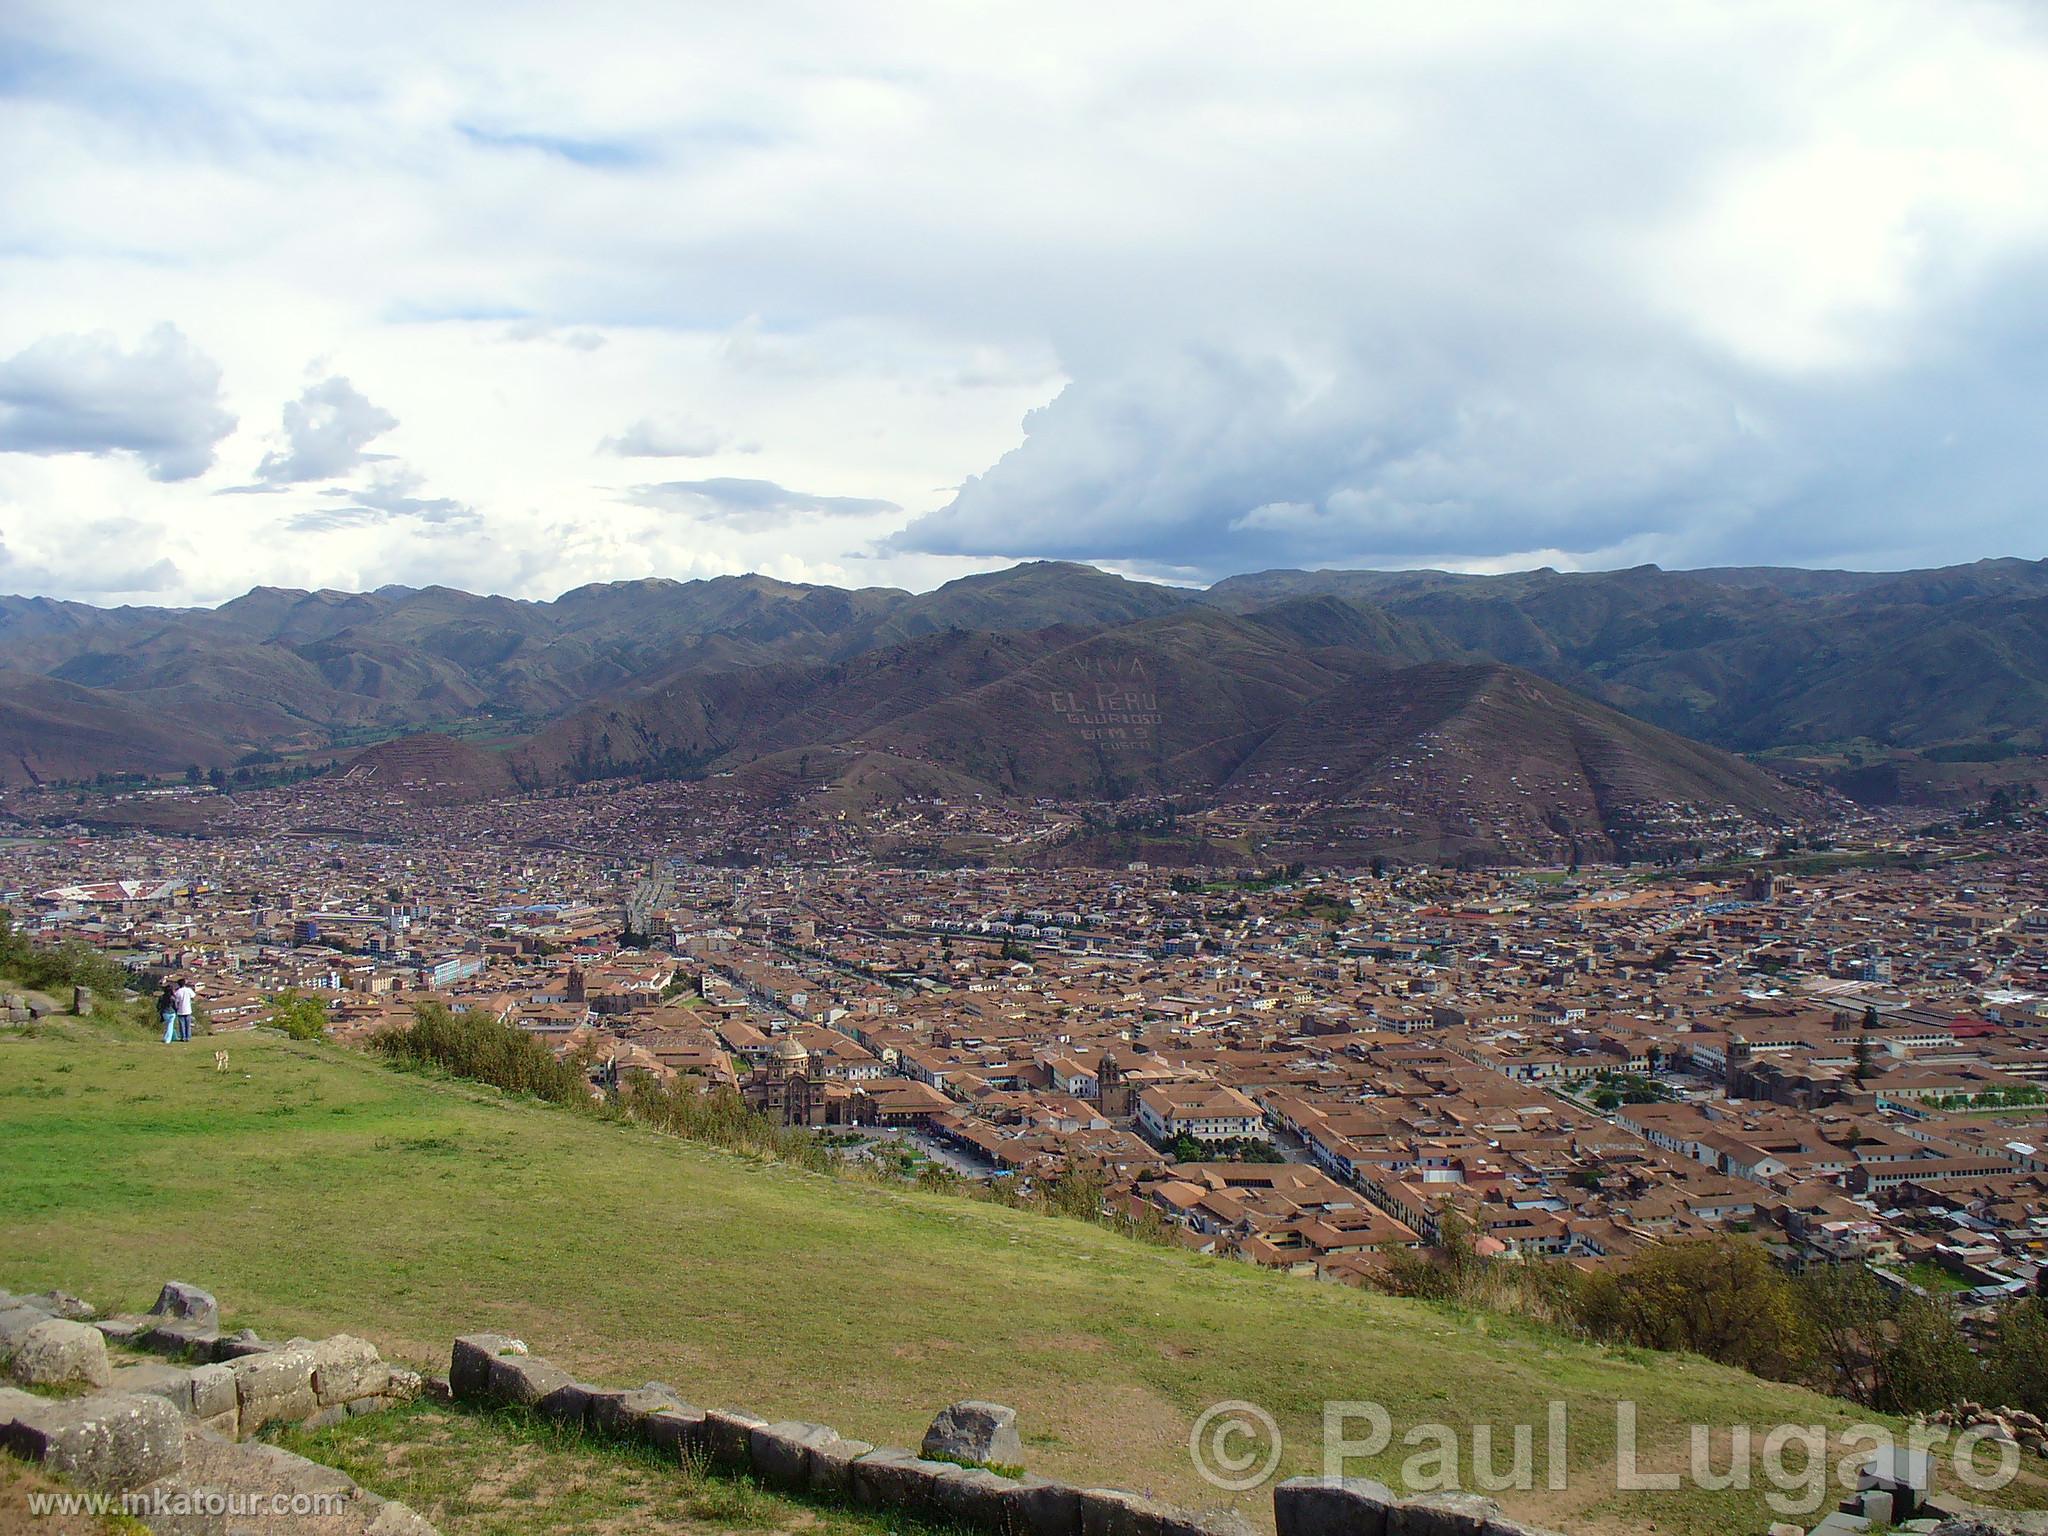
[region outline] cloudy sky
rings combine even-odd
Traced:
[[[1190,582],[1267,566],[1918,565],[2048,549],[2048,10],[2026,2],[1659,3],[807,5],[58,3],[9,0],[0,31],[0,589],[108,602],[215,602],[258,582],[345,588],[435,582],[542,597],[590,580],[762,570],[792,579],[921,587],[1020,558],[1060,556]]]

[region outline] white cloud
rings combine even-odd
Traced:
[[[711,457],[727,445],[727,437],[715,428],[684,418],[672,417],[643,417],[618,434],[608,438],[600,445],[604,451],[623,457]]]
[[[266,454],[257,469],[258,479],[274,486],[329,480],[345,475],[365,462],[365,445],[399,426],[397,418],[372,403],[345,378],[338,375],[319,380],[282,408],[284,445]]]
[[[634,487],[629,498],[639,505],[757,530],[782,527],[799,518],[866,517],[902,511],[896,503],[884,499],[815,494],[793,491],[768,480],[731,477],[718,477],[696,481],[671,481]]]
[[[290,515],[286,526],[294,533],[320,533],[339,529],[383,525],[398,519],[416,519],[420,524],[461,525],[475,522],[475,508],[450,497],[423,497],[416,494],[424,485],[423,477],[397,464],[376,465],[368,482],[359,487],[331,487],[321,490],[322,503]]]
[[[46,336],[0,363],[0,451],[39,455],[130,454],[145,463],[153,480],[174,481],[194,478],[212,465],[214,445],[234,429],[235,419],[220,407],[220,369],[168,322],[152,329],[132,351],[124,351],[116,337],[103,332]]]
[[[19,4],[0,19],[11,68],[0,94],[0,357],[175,319],[190,388],[33,389],[0,402],[0,440],[40,466],[20,515],[132,516],[175,531],[190,596],[253,580],[432,579],[535,593],[557,581],[791,562],[922,584],[1011,555],[1066,554],[1186,575],[1305,561],[1495,564],[1537,550],[1564,562],[1793,559],[1861,564],[2046,553],[2037,505],[2048,223],[2048,48],[2035,10],[2014,0],[1805,0],[1788,7],[1497,0],[1369,14],[1334,4],[1189,13],[1169,4],[904,7],[895,26],[815,2],[715,14],[604,0],[573,13],[367,5],[258,26],[242,7]],[[749,479],[899,506],[846,515],[699,491],[621,491],[618,458],[691,458],[697,486],[729,480],[750,444]],[[216,451],[229,464],[269,463],[274,496],[212,499],[200,476]],[[307,356],[345,357],[354,406],[300,399]],[[404,486],[378,480],[381,421],[403,421]],[[265,441],[279,399],[330,420]],[[380,40],[401,17],[412,42],[396,60]],[[447,500],[471,516],[403,510]]]

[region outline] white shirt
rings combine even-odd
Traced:
[[[197,990],[188,985],[174,989],[173,998],[175,1010],[179,1016],[189,1016],[193,1011]]]

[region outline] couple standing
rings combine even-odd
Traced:
[[[197,990],[185,978],[167,979],[158,999],[158,1010],[165,1027],[164,1042],[190,1041]]]

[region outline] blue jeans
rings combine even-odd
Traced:
[[[177,1031],[177,1017],[174,1012],[164,1011],[161,1016],[164,1027],[164,1034],[163,1043],[171,1043],[178,1038]]]
[[[178,1014],[176,1020],[177,1040],[189,1042],[191,1038],[192,1018],[191,1014]]]

